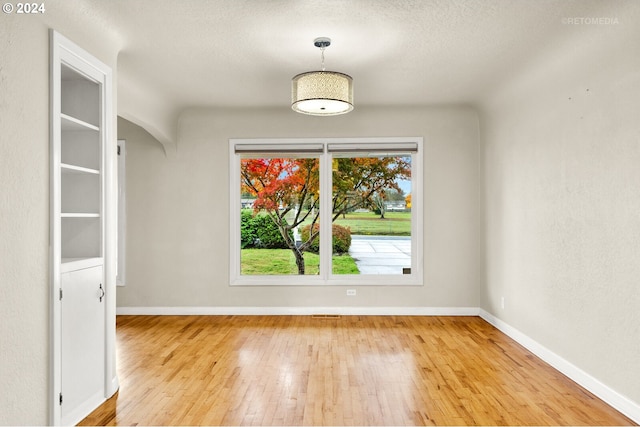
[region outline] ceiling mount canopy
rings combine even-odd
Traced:
[[[320,48],[322,67],[321,71],[314,71],[302,73],[292,77],[292,109],[297,112],[310,115],[324,116],[344,114],[353,110],[353,80],[349,75],[338,72],[325,70],[324,59],[324,50],[332,43],[328,37],[319,37],[314,40],[314,46]]]

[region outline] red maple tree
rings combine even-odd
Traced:
[[[312,232],[308,240],[299,244],[295,240],[292,231],[304,222],[310,217],[312,230],[318,230],[312,225],[318,222],[319,214],[319,160],[312,158],[258,158],[258,159],[241,159],[241,174],[242,190],[251,194],[256,197],[253,206],[256,212],[263,210],[268,214],[277,226],[286,244],[292,251],[294,255],[299,274],[305,275],[305,268],[303,254],[317,236],[319,231]]]

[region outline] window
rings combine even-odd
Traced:
[[[230,238],[230,277],[232,285],[320,285],[324,284],[377,285],[422,285],[422,243],[421,158],[422,138],[359,138],[333,139],[230,140]]]

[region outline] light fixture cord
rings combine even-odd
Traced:
[[[325,60],[324,53],[325,47],[324,45],[320,47],[321,53],[321,59],[322,67],[322,71],[325,71]]]

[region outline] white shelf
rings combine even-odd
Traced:
[[[61,273],[69,272],[92,267],[103,265],[103,258],[99,257],[88,257],[86,258],[62,258],[61,263]]]
[[[61,163],[60,166],[63,174],[64,173],[73,173],[88,174],[92,174],[99,175],[100,171],[96,169],[87,168],[79,166],[77,166],[69,164]]]
[[[60,114],[62,131],[80,131],[85,130],[100,131],[99,127],[65,114],[62,113]]]
[[[67,213],[63,212],[62,214],[61,212],[61,218],[99,218],[101,214],[97,213]]]

